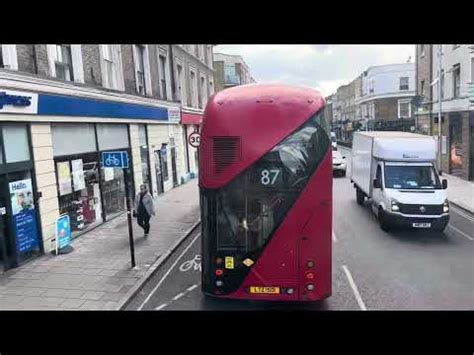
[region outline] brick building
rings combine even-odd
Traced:
[[[55,248],[56,218],[64,214],[69,215],[73,237],[77,237],[95,226],[123,213],[125,209],[125,177],[122,169],[101,167],[101,153],[108,151],[127,151],[130,158],[129,170],[131,191],[136,191],[141,184],[147,184],[151,193],[156,196],[186,181],[198,172],[193,148],[187,143],[188,127],[197,127],[208,97],[213,93],[212,45],[148,45],[144,44],[108,45],[93,44],[76,45],[18,44],[0,46],[0,215],[4,227],[0,232],[0,270],[14,267],[41,253],[47,253]]]

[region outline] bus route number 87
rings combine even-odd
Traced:
[[[266,186],[269,185],[273,185],[275,184],[280,173],[280,169],[263,169],[261,172],[260,180],[261,184]]]

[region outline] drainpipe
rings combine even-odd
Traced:
[[[34,72],[36,74],[38,74],[37,56],[36,50],[36,46],[34,43],[32,46],[33,52],[33,56]]]

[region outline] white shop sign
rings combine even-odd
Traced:
[[[38,94],[26,92],[10,90],[6,89],[0,88],[0,113],[34,114],[38,114]]]

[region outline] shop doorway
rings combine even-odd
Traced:
[[[30,170],[23,172],[12,172],[4,175],[0,175],[0,268],[5,271],[24,263],[41,252],[41,246],[38,221],[33,190],[33,183]]]
[[[161,156],[161,150],[156,150],[154,151],[155,163],[155,171],[157,183],[157,194],[159,195],[163,193],[164,192],[163,171],[163,166]]]
[[[170,150],[171,150],[171,159],[172,169],[173,183],[173,187],[179,186],[178,185],[177,169],[176,164],[176,150],[175,146],[172,146]]]

